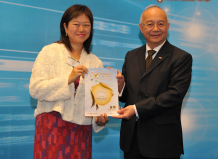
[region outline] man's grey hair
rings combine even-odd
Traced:
[[[154,4],[150,4],[152,5],[147,6],[143,11],[140,18],[140,22],[138,23],[143,23],[143,13],[150,8],[156,7],[159,8],[165,12],[167,19],[167,23],[169,23],[169,21],[168,17],[166,13],[160,6]]]

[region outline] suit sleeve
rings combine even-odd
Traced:
[[[119,97],[119,101],[124,102],[122,103],[126,103],[126,101],[128,93],[126,85],[125,84],[123,91],[122,96]],[[127,83],[125,76],[126,78],[126,59],[128,54],[127,52],[125,59],[122,69],[122,75],[123,75],[125,79],[125,83]]]
[[[141,101],[136,103],[136,108],[138,112],[140,120],[143,121],[147,119],[158,115],[176,106],[181,106],[183,100],[185,95],[187,92],[190,85],[191,80],[192,64],[192,56],[189,54],[184,54],[186,55],[176,61],[175,65],[173,65],[171,71],[170,76],[170,80],[167,91],[162,93],[155,97],[150,97]]]

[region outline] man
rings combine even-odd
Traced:
[[[192,56],[188,53],[170,44],[166,39],[170,25],[166,13],[158,5],[149,5],[143,12],[140,20],[139,27],[146,40],[147,43],[139,48],[129,51],[126,55],[122,70],[122,76],[119,71],[117,75],[118,81],[118,88],[121,93],[120,101],[125,103],[125,107],[118,110],[119,115],[112,117],[122,119],[120,137],[120,146],[124,153],[124,159],[139,159],[162,158],[172,158],[179,159],[181,154],[184,154],[181,123],[181,112],[182,102],[191,82],[192,62]],[[155,52],[151,53],[147,50],[155,50]]]

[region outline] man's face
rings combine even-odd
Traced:
[[[142,23],[139,23],[139,27],[146,40],[147,43],[151,49],[153,49],[158,46],[164,42],[167,36],[168,30],[170,25],[171,24],[167,23],[167,17],[165,12],[161,9],[156,7],[152,7],[145,11],[144,11],[142,19]]]

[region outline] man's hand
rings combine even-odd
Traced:
[[[125,80],[124,77],[119,70],[117,70],[117,73],[116,77],[118,81],[118,89],[119,93],[120,93],[124,85]],[[112,69],[112,67],[108,67],[106,68]]]
[[[125,82],[124,76],[119,72],[121,71],[117,70],[117,73],[116,77],[118,81],[118,89],[119,93],[120,93],[124,85],[124,80]]]
[[[103,114],[105,115],[101,114],[101,115],[96,117],[95,120],[96,124],[100,126],[104,126],[108,123],[109,119],[106,113]]]
[[[117,113],[120,115],[116,116],[111,116],[114,118],[121,119],[125,119],[129,120],[135,113],[135,110],[133,105],[130,105],[124,108],[121,107],[118,111],[117,109]]]

